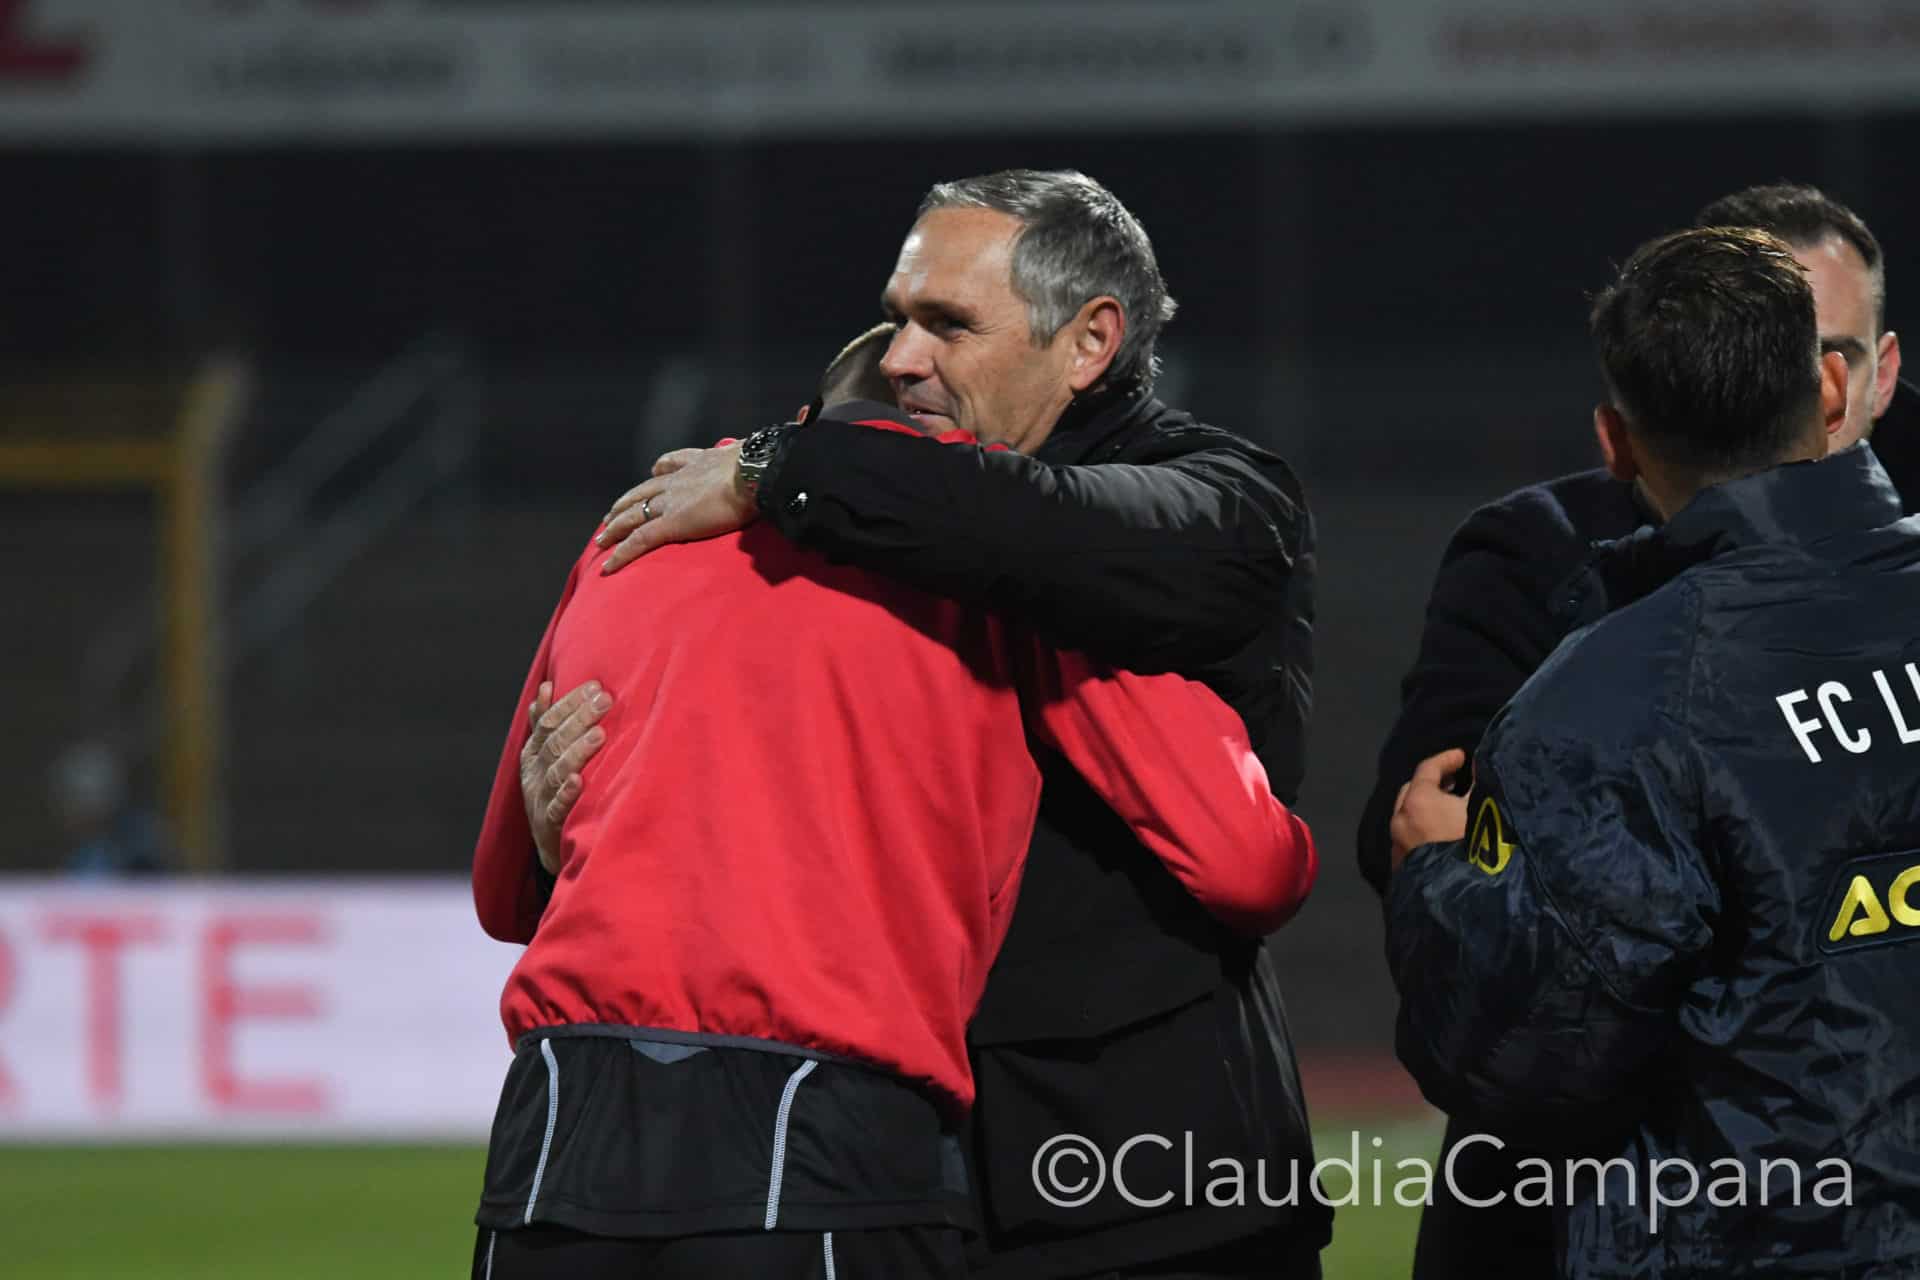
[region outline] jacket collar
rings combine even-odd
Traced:
[[[1885,526],[1902,518],[1902,501],[1868,444],[1862,443],[1823,460],[1787,464],[1705,489],[1664,525],[1645,527],[1624,538],[1600,545],[1595,555],[1556,598],[1554,610],[1572,625],[1583,625],[1648,594],[1693,566],[1744,547],[1777,544],[1812,546],[1841,535]]]
[[[1656,536],[1691,564],[1746,546],[1766,544],[1813,545],[1842,534],[1875,528],[1901,519],[1900,499],[1869,444],[1862,443],[1821,461],[1788,464],[1706,489],[1672,518]]]
[[[1910,514],[1920,512],[1920,389],[1905,379],[1898,383],[1890,406],[1876,424],[1871,437],[1872,447],[1895,487],[1901,494],[1906,511]]]
[[[1034,453],[1037,458],[1053,464],[1074,464],[1099,460],[1099,455],[1140,424],[1154,421],[1166,412],[1166,408],[1147,391],[1100,392],[1075,398],[1064,411],[1051,434]]]

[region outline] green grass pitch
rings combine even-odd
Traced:
[[[347,1274],[359,1280],[413,1280],[466,1276],[475,1235],[470,1221],[483,1167],[482,1149],[462,1146],[263,1146],[60,1147],[0,1145],[0,1219],[8,1228],[0,1245],[0,1272],[18,1280],[330,1280]],[[1390,1194],[1384,1208],[1365,1203],[1337,1214],[1334,1245],[1322,1256],[1327,1280],[1383,1280],[1408,1274],[1418,1210],[1393,1206]],[[1433,1159],[1439,1129],[1431,1123],[1381,1125],[1344,1121],[1324,1128],[1318,1141],[1321,1156],[1346,1153],[1353,1129],[1361,1133],[1363,1160],[1384,1159],[1390,1189],[1392,1161],[1405,1155]],[[1336,1197],[1346,1185],[1336,1170],[1328,1189]],[[1376,1133],[1385,1139],[1382,1149],[1369,1145]]]

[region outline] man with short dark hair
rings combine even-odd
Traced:
[[[1576,625],[1590,620],[1566,587],[1601,542],[1622,538],[1659,519],[1636,485],[1615,479],[1602,467],[1520,489],[1474,511],[1449,540],[1432,589],[1415,660],[1401,685],[1401,710],[1381,750],[1377,780],[1356,835],[1360,868],[1370,885],[1384,894],[1389,864],[1389,824],[1396,793],[1419,762],[1448,748],[1473,749],[1498,711]],[[1912,512],[1920,501],[1920,389],[1897,381],[1899,345],[1882,323],[1885,280],[1877,243],[1858,215],[1812,187],[1753,187],[1716,201],[1700,213],[1699,226],[1731,221],[1761,227],[1784,240],[1811,274],[1822,343],[1848,357],[1851,395],[1847,422],[1829,439],[1830,450],[1849,444],[1882,412],[1872,445]],[[1519,1275],[1544,1269],[1552,1246],[1550,1218],[1508,1199],[1491,1207],[1469,1206],[1453,1193],[1483,1201],[1513,1182],[1514,1156],[1479,1145],[1456,1149],[1455,1138],[1480,1128],[1471,1117],[1454,1117],[1444,1146],[1457,1177],[1437,1182],[1421,1221],[1415,1268],[1418,1280],[1477,1277],[1505,1268]],[[1890,383],[1894,389],[1883,405],[1876,390]]]
[[[1901,349],[1897,333],[1887,328],[1885,267],[1881,246],[1864,221],[1854,212],[1814,187],[1784,183],[1750,188],[1709,203],[1695,218],[1694,226],[1743,226],[1764,229],[1788,244],[1808,272],[1815,298],[1823,350],[1838,352],[1846,359],[1849,372],[1849,402],[1846,423],[1829,441],[1832,452],[1872,437],[1878,453],[1883,445],[1894,445],[1904,462],[1920,444],[1920,410],[1913,387],[1900,387]],[[1920,476],[1903,475],[1902,491],[1910,513],[1920,504]],[[1875,428],[1894,408],[1900,402],[1892,428],[1882,437]]]
[[[1300,783],[1310,696],[1313,530],[1300,485],[1285,461],[1238,436],[1197,422],[1153,398],[1156,339],[1174,309],[1144,228],[1111,192],[1080,173],[1015,170],[935,186],[920,207],[884,288],[883,311],[899,326],[883,364],[900,406],[929,428],[962,427],[1003,452],[940,446],[829,422],[773,428],[729,449],[671,453],[617,504],[605,536],[611,569],[662,546],[710,536],[761,518],[800,547],[1028,624],[1048,642],[1131,672],[1177,672],[1207,684],[1243,717],[1277,795],[1290,803]],[[1108,1275],[1314,1276],[1332,1213],[1307,1190],[1312,1142],[1275,974],[1261,940],[1232,936],[1155,861],[1072,772],[1046,756],[1045,786],[1020,906],[969,1033],[978,1092],[973,1129],[975,1188],[987,1238],[982,1270],[1005,1279]],[[1273,1206],[1251,1192],[1227,1206],[1157,1199],[1182,1181],[1181,1150],[1133,1144],[1126,1163],[1134,1198],[1107,1182],[1090,1202],[1066,1204],[1035,1183],[1036,1155],[1057,1134],[1084,1134],[1109,1157],[1137,1134],[1190,1134],[1201,1157],[1302,1172],[1297,1200]],[[552,752],[571,753],[587,718],[564,698],[553,709]],[[550,790],[529,789],[529,811],[548,810]]]
[[[1609,392],[1595,419],[1611,474],[1636,484],[1662,523],[1608,548],[1574,586],[1601,620],[1571,637],[1516,695],[1479,744],[1466,799],[1444,786],[1467,762],[1457,749],[1424,762],[1396,801],[1387,920],[1389,960],[1402,998],[1396,1048],[1430,1100],[1448,1110],[1549,1152],[1503,1192],[1552,1206],[1558,1274],[1571,1277],[1910,1274],[1920,1262],[1920,1098],[1911,1087],[1920,1041],[1909,1007],[1920,973],[1920,914],[1905,900],[1920,860],[1920,536],[1870,449],[1825,450],[1846,417],[1847,361],[1819,346],[1812,289],[1788,246],[1761,231],[1716,227],[1671,234],[1638,250],[1594,305],[1591,327]]]

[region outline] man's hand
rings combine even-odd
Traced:
[[[1422,760],[1409,782],[1400,787],[1390,825],[1392,869],[1397,872],[1411,850],[1424,844],[1459,840],[1466,836],[1468,805],[1467,796],[1454,794],[1447,789],[1448,780],[1467,766],[1468,756],[1464,750],[1452,749]]]
[[[655,462],[651,478],[622,495],[608,514],[605,527],[596,537],[597,546],[614,548],[602,567],[602,574],[612,573],[651,550],[672,543],[702,540],[738,530],[758,518],[758,508],[737,489],[738,443],[715,448],[679,450],[665,454]]]
[[[559,872],[559,838],[562,822],[582,791],[581,769],[603,744],[605,735],[595,724],[613,703],[597,682],[589,681],[552,703],[552,683],[543,683],[528,710],[532,732],[520,753],[520,779],[527,816],[542,867],[553,876]]]

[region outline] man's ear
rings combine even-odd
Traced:
[[[1824,428],[1829,441],[1844,427],[1848,409],[1848,367],[1845,357],[1837,351],[1829,351],[1822,354],[1820,361],[1820,401]]]
[[[1890,404],[1898,382],[1901,362],[1900,342],[1896,332],[1888,331],[1881,336],[1878,345],[1878,360],[1871,418],[1877,419],[1885,413]]]
[[[1613,478],[1625,482],[1633,482],[1640,474],[1640,466],[1624,419],[1613,405],[1604,403],[1596,406],[1593,417],[1594,432],[1602,453],[1606,469]]]
[[[1116,298],[1103,295],[1085,303],[1068,326],[1071,345],[1071,364],[1068,371],[1068,384],[1076,395],[1095,386],[1105,377],[1124,339],[1127,325],[1125,314]]]

